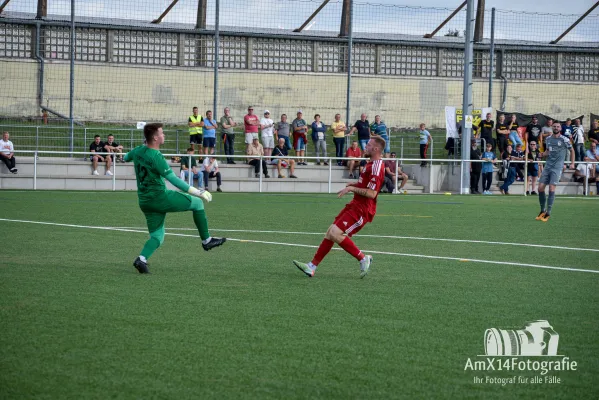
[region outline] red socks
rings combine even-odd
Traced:
[[[340,247],[359,261],[360,261],[364,258],[364,254],[359,250],[355,244],[349,237],[345,237],[343,241],[339,243]]]
[[[312,261],[313,265],[317,266],[331,250],[334,244],[334,242],[325,238],[321,243]]]

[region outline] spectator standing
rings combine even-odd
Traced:
[[[111,164],[111,157],[109,156],[92,154],[90,157],[92,163],[93,169],[92,175],[99,175],[97,168],[98,162],[106,162],[106,170],[105,175],[110,176],[114,175],[110,172]],[[90,145],[89,149],[91,153],[106,153],[108,152],[105,147],[105,143],[101,141],[100,135],[95,135],[94,140]]]
[[[525,155],[523,150],[522,149],[522,145],[516,145],[516,150],[513,150],[512,153],[511,161],[525,161]],[[514,166],[516,170],[516,173],[517,181],[524,181],[524,163],[514,163]]]
[[[481,194],[478,190],[480,178],[482,167],[482,163],[478,162],[470,162],[470,189],[472,194]],[[480,161],[482,157],[481,153],[477,145],[476,139],[472,139],[471,143],[470,160]]]
[[[541,133],[541,142],[539,146],[539,150],[543,151],[544,147],[545,140],[553,134],[552,125],[553,125],[553,121],[552,119],[548,119],[546,125],[542,128]]]
[[[219,170],[218,163],[215,157],[211,156],[205,158],[202,165],[201,170],[203,174],[204,186],[207,190],[208,186],[208,180],[211,178],[216,178],[217,184],[217,192],[222,192],[221,187],[222,180],[221,179],[221,174]]]
[[[564,124],[563,123],[561,127],[562,131],[562,136],[566,137],[567,138],[571,141],[572,140],[572,136],[574,132],[574,128],[572,125],[572,120],[568,117]]]
[[[286,146],[285,139],[282,137],[278,139],[278,145],[273,149],[272,156],[271,164],[277,166],[278,174],[278,178],[286,178],[282,173],[282,168],[287,168],[289,165],[290,173],[289,178],[298,178],[294,175],[295,165],[295,160],[291,159],[292,160],[287,159],[288,155],[288,150]]]
[[[235,136],[234,127],[238,125],[233,119],[230,114],[230,110],[227,106],[224,110],[224,116],[220,118],[221,137],[224,143],[224,149],[225,155],[230,156],[234,156],[234,148]],[[231,157],[227,157],[227,164],[235,164],[235,160]]]
[[[432,142],[432,137],[430,133],[426,130],[426,126],[423,122],[420,125],[419,139],[420,153],[420,157],[422,160],[421,167],[426,167],[427,165],[426,158],[427,160],[427,152],[429,144]]]
[[[360,147],[363,152],[366,146],[366,145],[370,139],[370,125],[366,114],[362,112],[360,120],[356,121],[349,133],[350,136],[354,132],[358,132],[358,142]]]
[[[259,118],[254,114],[254,110],[252,106],[248,106],[248,113],[244,117],[244,130],[245,134],[246,154],[251,146],[252,146],[254,138],[258,139],[258,129],[260,125]]]
[[[509,126],[509,139],[512,143],[512,147],[515,148],[519,145],[522,146],[523,143],[520,137],[518,130],[517,116],[516,114],[512,114],[511,119]]]
[[[482,155],[481,159],[483,160],[481,172],[482,172],[482,179],[483,195],[490,195],[492,194],[490,190],[492,182],[493,170],[493,166],[495,163],[496,158],[492,143],[486,143],[486,151]]]
[[[597,144],[599,144],[599,125],[597,121],[593,121],[592,124],[591,129],[589,132],[588,138],[590,142]]]
[[[342,167],[343,162],[340,158],[344,157],[344,150],[345,140],[347,128],[344,122],[341,121],[341,115],[336,113],[335,117],[335,121],[331,125],[331,129],[333,132],[333,139],[336,149],[337,165]]]
[[[123,163],[124,163],[123,154],[123,146],[114,141],[114,137],[111,133],[107,138],[107,142],[105,143],[105,147],[106,151],[117,155],[118,156],[117,161]],[[110,155],[110,158],[111,156],[113,163],[115,160],[114,155]]]
[[[538,119],[536,115],[533,115],[531,123],[527,125],[525,136],[526,143],[529,143],[533,141],[537,143],[539,148],[542,141],[542,127],[538,123]]]
[[[297,114],[297,118],[292,121],[293,135],[293,143],[296,154],[299,158],[298,159],[298,165],[307,165],[306,161],[302,158],[305,156],[305,152],[307,144],[307,133],[308,129],[306,121],[303,118],[303,114],[302,110],[298,110]]]
[[[217,121],[212,118],[212,111],[208,110],[204,119],[203,134],[203,146],[205,155],[214,154],[215,151],[216,137]]]
[[[193,157],[194,149],[190,147],[187,150],[188,157],[182,157],[180,161],[181,169],[180,173],[180,177],[183,181],[188,182],[188,178],[191,170],[192,175],[192,179],[191,186],[193,186],[193,180],[197,179],[198,183],[198,187],[203,187],[203,173],[200,171],[198,172],[196,159]]]
[[[511,166],[512,154],[512,145],[508,144],[505,151],[501,154],[502,162],[504,170],[507,170],[507,176],[505,177],[503,185],[500,186],[501,193],[505,195],[509,195],[509,186],[515,181],[516,175],[516,171],[515,166]]]
[[[540,172],[542,172],[542,168],[538,162],[541,158],[541,154],[535,141],[531,141],[529,144],[529,149],[527,159],[528,166],[527,169],[527,180],[529,177],[530,187],[530,193],[527,189],[526,194],[537,195],[536,189],[536,185],[538,177]]]
[[[256,179],[260,177],[260,164],[262,165],[262,171],[265,177],[265,178],[269,178],[267,166],[266,162],[262,157],[262,161],[260,162],[260,157],[264,156],[264,152],[263,147],[259,142],[257,137],[254,137],[246,153],[248,159],[248,163],[254,167],[255,175]]]
[[[491,118],[491,113],[486,113],[486,119],[481,122],[479,126],[480,128],[480,135],[481,139],[484,139],[485,145],[485,149],[487,144],[492,144],[492,151],[495,151],[495,139],[493,139],[493,134],[494,122]]]
[[[495,129],[497,138],[497,146],[501,155],[506,151],[508,142],[508,136],[510,135],[510,131],[507,124],[505,122],[505,115],[501,114],[499,117],[498,122]]]
[[[377,135],[384,139],[386,144],[384,151],[384,153],[388,155],[390,152],[390,148],[389,137],[387,133],[387,127],[385,123],[381,119],[380,115],[375,115],[375,121],[370,127],[371,135]]]
[[[348,158],[356,158],[356,160],[348,160],[347,164],[349,171],[349,178],[352,179],[359,174],[354,174],[354,170],[359,169],[360,165],[360,160],[357,160],[362,157],[362,153],[358,146],[358,141],[353,141],[351,147],[347,151],[345,157]]]
[[[290,134],[290,125],[287,121],[287,117],[286,113],[281,115],[281,120],[276,124],[275,129],[275,136],[277,140],[277,144],[279,139],[283,138],[285,142],[285,146],[287,150],[291,150],[292,148],[289,136]]]
[[[262,142],[266,158],[270,161],[270,156],[274,147],[275,147],[274,140],[274,121],[270,118],[270,114],[269,110],[265,110],[264,116],[260,121],[260,125],[262,137]]]
[[[202,152],[202,128],[204,125],[203,120],[203,116],[199,115],[199,111],[198,107],[192,107],[193,114],[189,117],[188,122],[189,131],[190,139],[189,138],[190,147],[193,149],[196,144],[198,147],[198,153],[201,154]]]
[[[9,139],[9,132],[5,131],[4,130],[2,138],[0,141],[0,157],[5,164],[8,169],[11,173],[15,174],[19,171],[16,167],[16,160],[14,156],[14,147],[13,143]]]
[[[585,147],[584,143],[586,142],[586,135],[583,127],[581,123],[580,119],[576,119],[572,137],[572,141],[575,152],[575,161],[583,161],[585,154]]]
[[[315,148],[316,155],[317,159],[316,161],[316,165],[320,165],[320,154],[322,153],[324,165],[328,166],[327,156],[326,141],[326,132],[327,128],[325,124],[320,120],[321,116],[318,114],[314,116],[315,120],[311,123],[312,133],[312,138]]]

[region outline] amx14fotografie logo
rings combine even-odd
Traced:
[[[568,357],[558,354],[559,335],[552,327],[547,320],[539,320],[526,323],[523,329],[510,329],[488,328],[484,334],[484,343],[485,355],[479,355],[475,358],[468,358],[464,367],[465,371],[485,372],[485,375],[474,376],[473,382],[505,385],[510,384],[534,384],[547,383],[552,384],[561,383],[561,378],[551,374],[556,371],[575,371],[578,366],[576,361],[571,361]],[[505,371],[514,373],[516,375],[505,377]]]

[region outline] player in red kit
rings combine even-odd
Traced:
[[[384,181],[385,171],[384,163],[381,159],[386,144],[384,139],[380,137],[373,137],[368,142],[363,155],[370,159],[359,178],[358,183],[351,183],[337,193],[339,198],[350,192],[354,192],[354,197],[339,214],[327,231],[325,236],[311,262],[307,264],[294,260],[294,265],[309,277],[313,277],[317,267],[336,243],[360,262],[361,279],[368,273],[372,260],[372,256],[363,254],[351,239],[351,236],[360,231],[363,226],[373,220],[376,210],[377,195]]]

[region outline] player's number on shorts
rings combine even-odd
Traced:
[[[145,182],[144,182],[148,174],[148,171],[145,166],[138,164],[136,166],[136,171],[140,181],[140,185],[145,187],[146,186]]]

